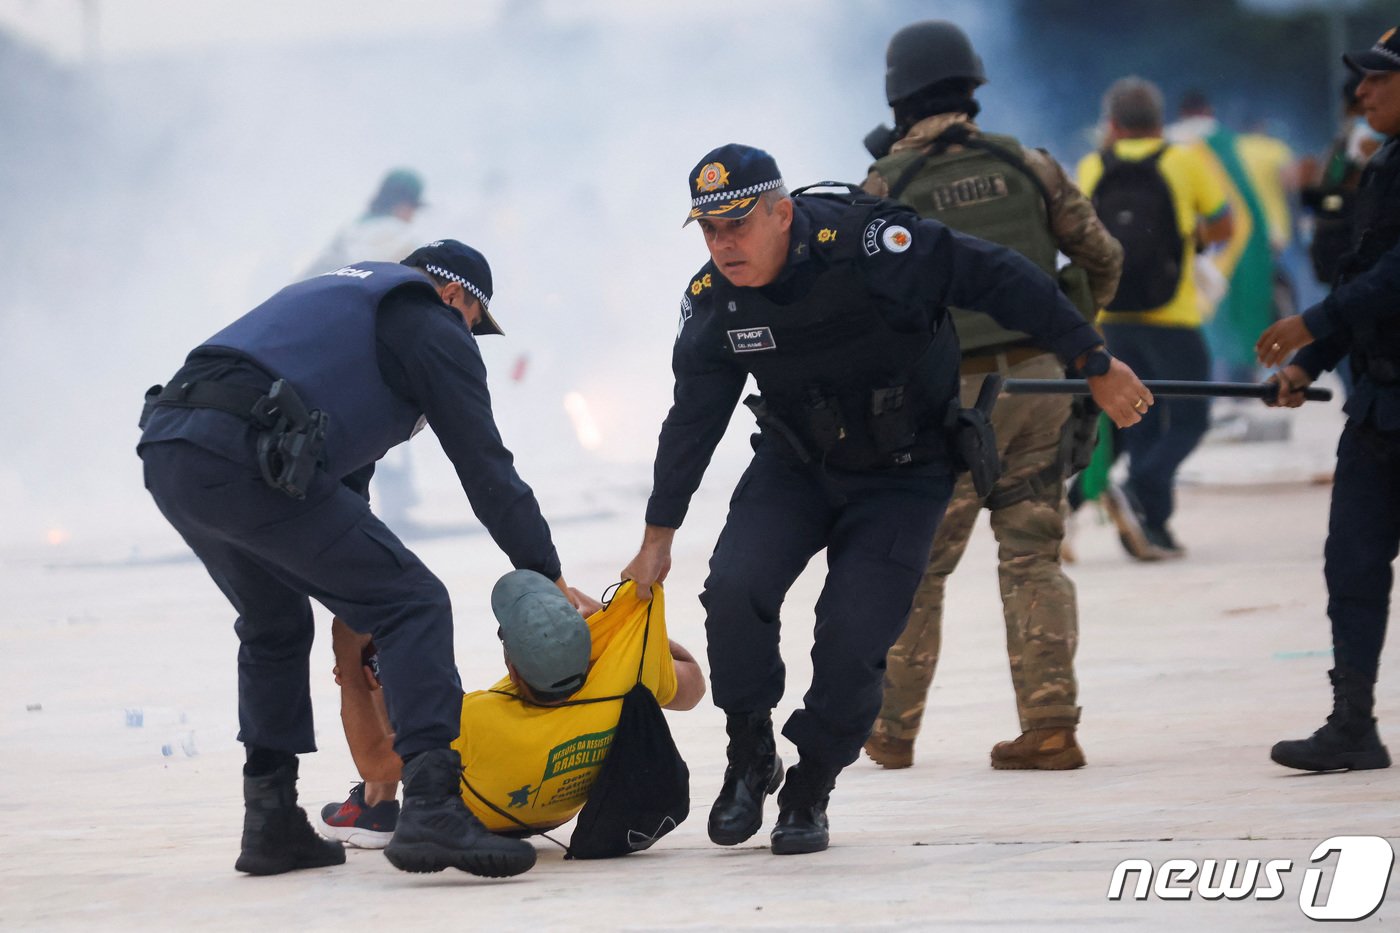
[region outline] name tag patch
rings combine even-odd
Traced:
[[[734,353],[745,353],[772,350],[777,348],[770,327],[760,327],[758,328],[728,330],[727,334]]]

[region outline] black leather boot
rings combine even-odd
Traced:
[[[728,762],[721,791],[712,807],[708,823],[708,832],[711,840],[720,845],[737,845],[751,838],[762,825],[762,811],[765,797],[775,792],[782,780],[784,771],[781,759],[777,757],[770,710],[755,713],[727,715],[726,725],[729,741],[727,752]]]
[[[826,812],[830,795],[839,771],[824,767],[808,760],[801,760],[789,772],[778,798],[779,815],[771,836],[771,851],[776,855],[810,853],[825,850],[829,843],[829,827]]]
[[[384,850],[386,858],[399,870],[418,873],[437,872],[450,867],[485,877],[505,877],[523,873],[536,863],[536,851],[529,842],[492,835],[470,811],[460,795],[461,767],[457,750],[446,748],[427,751],[412,757],[404,766],[402,807],[393,837]]]
[[[235,864],[236,870],[254,875],[274,875],[294,870],[344,864],[345,856],[341,843],[324,839],[313,830],[303,809],[298,806],[296,786],[299,762],[293,757],[270,774],[244,777],[245,814],[241,853]]]
[[[1334,707],[1325,724],[1307,739],[1281,741],[1273,746],[1271,757],[1274,762],[1292,768],[1309,771],[1360,770],[1387,768],[1392,764],[1387,749],[1379,740],[1373,715],[1374,697],[1374,678],[1338,667],[1328,673],[1333,685]]]

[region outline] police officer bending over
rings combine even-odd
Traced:
[[[1400,547],[1400,31],[1392,27],[1371,49],[1347,54],[1344,62],[1362,77],[1356,95],[1371,127],[1389,138],[1368,163],[1359,183],[1351,251],[1343,257],[1335,289],[1321,303],[1268,327],[1255,346],[1260,362],[1268,367],[1283,363],[1295,349],[1299,351],[1273,379],[1280,383],[1278,403],[1294,408],[1304,402],[1302,392],[1321,372],[1348,358],[1356,381],[1345,407],[1348,417],[1338,447],[1324,564],[1334,651],[1333,709],[1325,724],[1309,738],[1275,743],[1270,756],[1280,765],[1310,771],[1387,768],[1392,762],[1374,727],[1374,688],[1387,626],[1395,560]]]
[[[713,697],[727,715],[728,768],[709,820],[709,837],[722,846],[741,843],[761,828],[763,798],[784,782],[770,715],[785,689],[778,614],[787,591],[812,556],[826,547],[829,572],[816,611],[812,685],[783,730],[801,754],[783,785],[771,849],[778,854],[816,852],[828,846],[826,805],[838,773],[858,756],[879,708],[885,654],[902,628],[955,479],[950,438],[964,420],[957,407],[959,350],[946,306],[977,307],[1088,369],[1095,399],[1120,426],[1135,423],[1152,397],[1127,367],[1096,352],[1102,341],[1045,274],[1011,250],[962,235],[893,202],[863,195],[788,194],[772,156],[756,148],[731,144],[708,153],[690,173],[691,220],[698,220],[711,256],[682,296],[680,329],[674,350],[675,402],[662,427],[642,547],[622,574],[644,588],[668,575],[672,539],[750,374],[762,394],[748,400],[761,426],[752,461],[734,494],[703,591]]]
[[[367,487],[376,462],[388,449],[409,439],[426,417],[455,467],[476,515],[516,567],[541,572],[568,594],[551,536],[531,489],[519,478],[494,422],[483,363],[473,334],[502,333],[488,309],[492,291],[490,269],[481,253],[452,239],[424,245],[400,263],[362,262],[286,287],[195,349],[165,389],[149,392],[139,449],[150,494],[238,611],[240,740],[247,746],[244,774],[245,824],[237,870],[260,875],[343,863],[342,848],[316,835],[296,801],[297,754],[315,750],[308,672],[315,598],[356,631],[374,636],[405,776],[404,809],[386,856],[399,869],[418,872],[456,868],[487,876],[515,875],[532,867],[536,855],[529,843],[492,836],[466,809],[459,794],[460,760],[450,745],[459,732],[461,688],[454,660],[451,608],[446,588],[369,509]]]

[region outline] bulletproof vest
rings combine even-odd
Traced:
[[[376,314],[379,303],[388,293],[400,287],[421,288],[430,298],[437,293],[419,271],[395,263],[367,262],[344,268],[288,286],[210,338],[200,347],[235,351],[293,387],[308,409],[318,409],[328,415],[324,458],[326,472],[338,478],[379,459],[390,448],[410,438],[421,411],[385,385],[378,369],[376,347]]]
[[[874,199],[855,199],[835,226],[836,236],[813,245],[829,263],[802,297],[783,305],[770,300],[759,289],[736,288],[717,275],[713,301],[724,322],[726,349],[755,378],[767,414],[794,435],[808,454],[838,469],[864,470],[946,458],[944,424],[949,400],[956,395],[956,346],[950,328],[933,325],[918,333],[903,333],[890,328],[885,316],[898,302],[872,294],[858,261],[862,232],[889,203]]]
[[[989,134],[972,136],[965,129],[951,141],[966,148],[946,152],[946,133],[927,150],[907,149],[880,158],[873,167],[891,184],[891,196],[914,208],[921,216],[937,219],[951,228],[1017,250],[1050,275],[1056,272],[1057,245],[1050,231],[1046,194],[1038,179],[1019,157],[1022,147],[1014,137]],[[1028,341],[1028,334],[1004,328],[985,313],[951,308],[963,354]],[[900,184],[906,172],[914,172]]]
[[[1361,178],[1354,217],[1356,234],[1353,249],[1343,260],[1340,282],[1344,282],[1372,268],[1384,254],[1400,243],[1400,142],[1393,138],[1371,158]],[[1400,328],[1393,320],[1373,318],[1356,328],[1353,337],[1353,360],[1358,373],[1367,373],[1377,382],[1385,384],[1400,384]]]

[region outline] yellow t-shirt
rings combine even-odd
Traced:
[[[619,719],[621,700],[552,707],[533,706],[517,699],[518,689],[506,677],[489,690],[470,692],[463,697],[460,736],[452,745],[460,753],[466,778],[476,793],[463,787],[463,797],[470,810],[492,831],[520,830],[518,825],[496,813],[477,797],[478,793],[531,828],[548,829],[568,821],[581,809],[601,767]],[[674,698],[678,685],[667,633],[662,588],[654,585],[652,601],[640,601],[630,580],[619,587],[608,607],[588,619],[592,637],[591,663],[586,683],[570,700],[626,695],[636,682],[646,636],[641,678],[662,706]]]
[[[1195,251],[1195,232],[1198,219],[1215,217],[1228,206],[1227,194],[1206,159],[1196,146],[1173,144],[1158,162],[1158,167],[1172,194],[1183,243],[1182,275],[1175,294],[1167,304],[1155,309],[1127,312],[1100,312],[1098,323],[1143,323],[1156,325],[1197,327],[1202,323],[1192,271]],[[1163,140],[1155,138],[1135,138],[1115,141],[1113,152],[1121,160],[1139,161],[1151,155],[1163,145]],[[1078,185],[1086,195],[1091,196],[1103,173],[1102,159],[1098,151],[1083,157],[1077,168]]]

